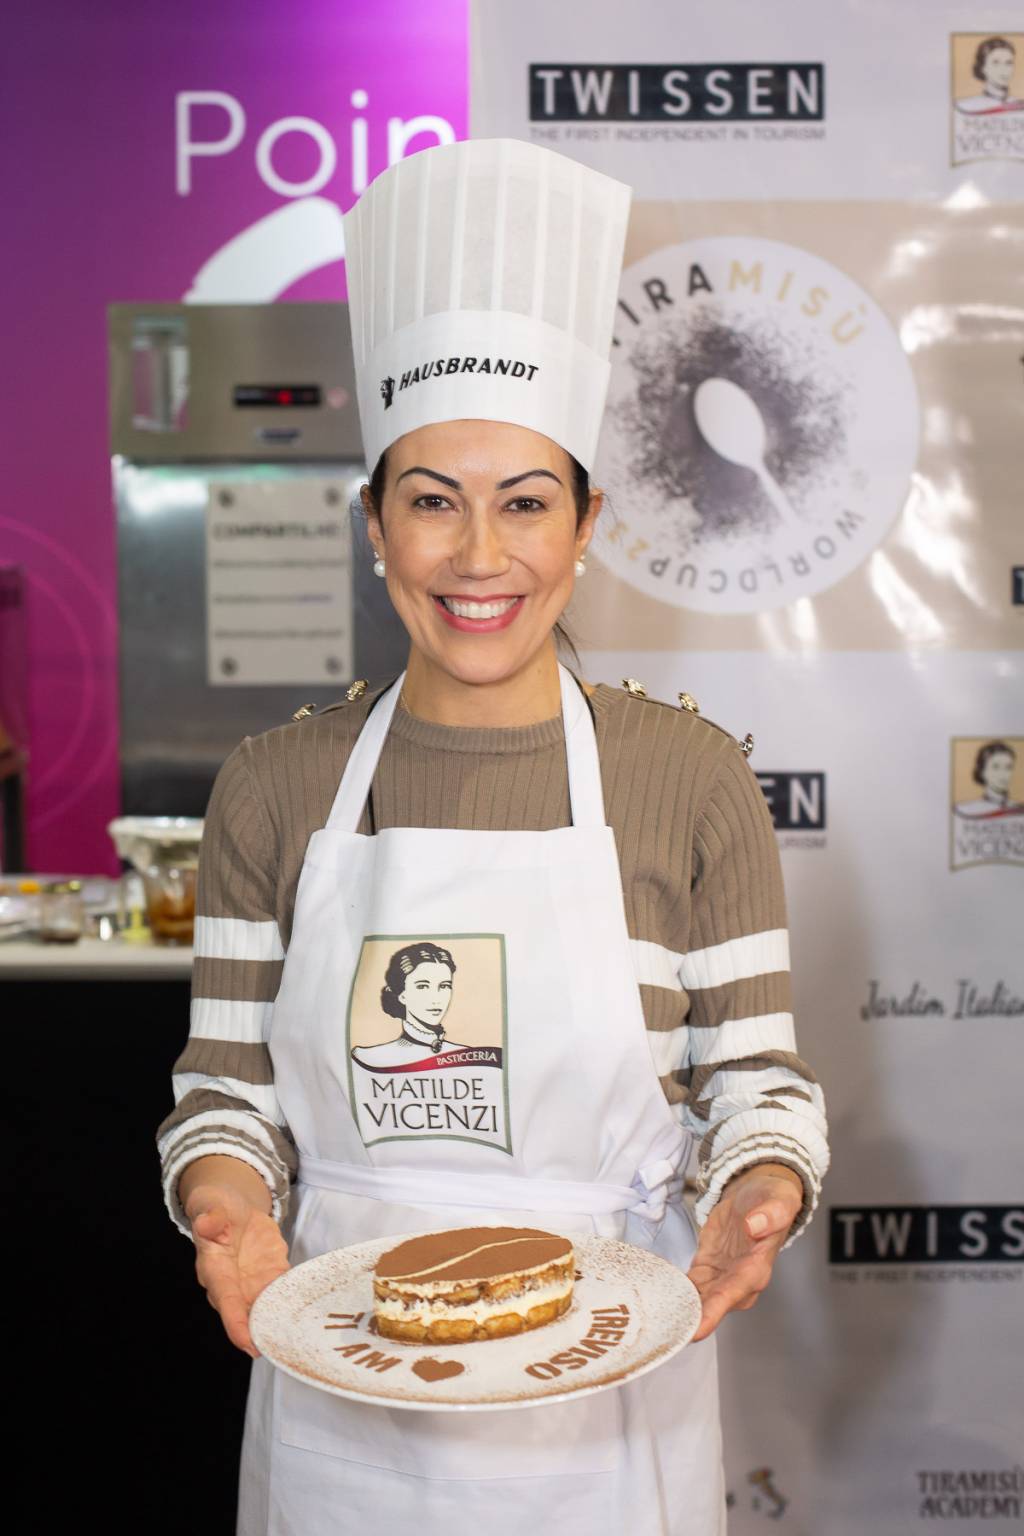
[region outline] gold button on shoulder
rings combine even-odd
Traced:
[[[309,717],[315,713],[317,707],[315,703],[307,703],[302,706],[293,713],[292,718],[293,722],[298,722]]]
[[[634,678],[624,678],[622,681],[622,686],[631,696],[644,699],[647,699],[647,690],[643,684]]]
[[[680,692],[678,696],[679,705],[682,710],[696,714],[700,713],[699,705],[692,695],[686,692]]]
[[[358,679],[353,681],[346,691],[346,698],[349,702],[353,702],[361,698],[366,691],[368,686],[368,681],[365,679]]]

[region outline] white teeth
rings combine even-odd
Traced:
[[[457,616],[469,619],[478,620],[490,619],[502,615],[512,608],[518,599],[514,598],[497,602],[483,603],[458,600],[442,597],[441,601],[448,610]]]

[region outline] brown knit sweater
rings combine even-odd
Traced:
[[[822,1094],[811,1071],[795,1054],[781,873],[770,817],[755,778],[733,738],[701,717],[600,684],[589,697],[595,722],[607,818],[616,836],[631,945],[653,1059],[666,1097],[698,1140],[698,1219],[703,1220],[730,1177],[755,1161],[785,1162],[800,1174],[806,1190],[800,1228],[812,1213],[828,1159]],[[214,787],[205,824],[199,874],[191,1036],[175,1067],[175,1107],[158,1132],[168,1209],[184,1232],[189,1230],[176,1196],[177,1179],[190,1160],[215,1152],[238,1156],[264,1175],[281,1216],[298,1161],[274,1091],[269,1039],[305,849],[312,833],[325,825],[351,747],[380,689],[352,702],[246,740],[227,758]],[[442,727],[399,708],[394,716],[359,830],[366,835],[392,826],[541,831],[570,824],[569,796],[561,716],[525,728]]]

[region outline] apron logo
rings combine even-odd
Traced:
[[[506,1063],[507,1033],[504,939],[500,934],[419,937],[374,935],[364,939],[350,998],[347,1028],[350,1104],[365,1146],[388,1140],[463,1140],[511,1153]]]

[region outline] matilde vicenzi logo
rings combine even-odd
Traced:
[[[501,934],[379,935],[365,936],[349,1000],[347,1031],[349,1102],[365,1146],[393,1140],[459,1140],[512,1155],[507,1072],[508,1044],[505,941]]]

